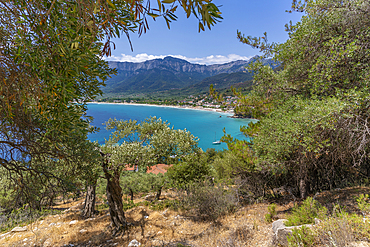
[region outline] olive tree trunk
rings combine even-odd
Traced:
[[[123,209],[122,195],[122,190],[119,183],[120,174],[118,169],[113,170],[109,170],[105,164],[103,168],[105,176],[107,180],[107,185],[106,189],[108,204],[109,202],[109,207],[110,217],[112,222],[112,226],[115,228],[113,234],[115,235],[125,229],[127,225],[127,223]]]
[[[95,213],[96,194],[96,180],[95,183],[87,183],[86,193],[84,209],[83,208],[82,216],[86,218],[92,218]]]

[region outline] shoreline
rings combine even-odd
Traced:
[[[208,111],[215,112],[226,115],[229,117],[232,116],[234,116],[234,112],[232,111],[222,111],[221,109],[209,108],[205,108],[197,106],[198,107],[188,106],[184,106],[166,105],[146,104],[145,102],[144,104],[138,103],[124,103],[102,102],[86,102],[89,104],[107,104],[124,105],[128,105],[145,106],[164,107],[175,108],[180,109],[193,110]]]

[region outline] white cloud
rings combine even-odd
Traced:
[[[170,56],[185,60],[192,63],[211,65],[212,64],[220,64],[227,63],[232,61],[241,60],[247,60],[251,58],[251,57],[242,56],[234,54],[230,54],[226,56],[220,55],[211,55],[206,57],[194,58],[190,58],[180,55],[149,55],[145,53],[141,53],[143,54],[138,54],[134,56],[123,54],[120,55],[122,56],[112,56],[104,59],[108,61],[132,62],[136,63],[143,62],[148,60],[157,59],[162,59],[167,56]]]

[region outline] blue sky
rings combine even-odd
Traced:
[[[300,20],[302,14],[284,12],[290,9],[292,0],[214,0],[213,2],[220,7],[223,18],[222,22],[218,23],[210,29],[204,32],[198,33],[198,22],[194,17],[186,18],[184,11],[179,8],[176,13],[178,17],[177,22],[173,22],[169,31],[164,20],[159,18],[155,21],[149,20],[150,30],[139,38],[137,34],[130,35],[134,50],[132,52],[126,37],[122,35],[122,38],[113,40],[116,45],[116,50],[112,51],[112,56],[106,60],[137,62],[141,62],[149,59],[162,58],[169,55],[181,58],[193,63],[208,64],[219,64],[241,59],[246,59],[259,54],[257,50],[239,42],[236,37],[237,30],[242,31],[245,35],[262,36],[266,31],[270,42],[282,42],[286,41],[288,37],[284,25],[291,20],[295,23]]]

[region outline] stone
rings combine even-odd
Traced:
[[[274,245],[283,246],[288,246],[288,242],[287,237],[291,235],[292,234],[292,230],[296,228],[300,228],[304,226],[307,227],[311,228],[312,226],[313,225],[309,224],[304,225],[287,227],[284,223],[288,220],[283,219],[279,219],[279,220],[273,222],[272,225],[272,229],[274,233],[273,239],[273,243]]]
[[[128,247],[137,247],[141,245],[142,244],[135,239],[133,240],[129,243]]]
[[[13,228],[10,232],[22,232],[27,231],[27,228],[25,227],[17,227]]]
[[[2,239],[7,236],[10,235],[10,232],[6,233],[0,235],[0,239]]]
[[[78,232],[83,233],[84,233],[88,231],[86,229],[82,229]]]
[[[279,228],[285,228],[286,226],[285,227],[285,223],[287,220],[285,219],[281,219],[274,221],[272,224],[272,229],[274,233],[275,234]]]
[[[52,240],[50,239],[46,239],[48,240],[45,240],[42,246],[45,247],[49,247],[54,246],[52,244]]]
[[[69,225],[72,225],[77,224],[78,220],[74,220],[70,222],[69,221]]]
[[[370,245],[368,242],[363,241],[359,241],[357,242],[353,242],[348,246],[357,247],[369,247]]]

